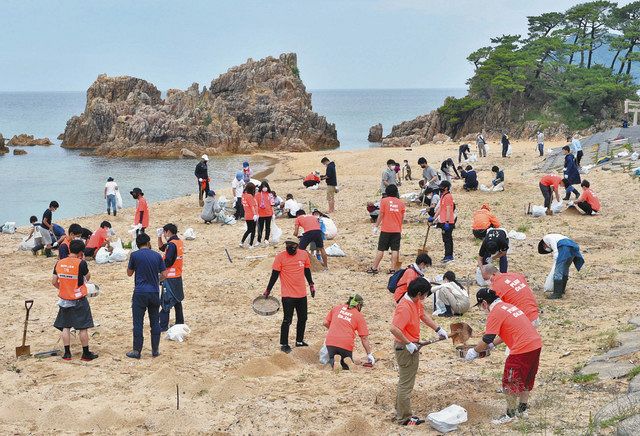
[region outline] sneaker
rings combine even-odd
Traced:
[[[247,249],[248,247],[248,249],[253,250],[255,246],[253,245],[248,245]]]
[[[126,356],[130,358],[139,359],[141,358],[141,352],[136,350],[132,350],[132,351],[126,353]]]
[[[511,422],[517,418],[513,417],[512,417],[506,414],[499,418],[492,420],[491,423],[497,425],[506,424]]]
[[[259,242],[255,242],[253,246],[253,247],[258,248],[256,247],[260,247],[261,243]]]
[[[245,248],[245,244],[244,243],[240,243],[239,246],[241,248]]]
[[[91,361],[99,357],[98,356],[98,355],[94,353],[90,352],[86,353],[83,353],[81,359],[83,361]]]
[[[413,416],[407,420],[402,424],[408,426],[412,426],[419,425],[425,422],[425,421],[416,416]]]
[[[446,263],[444,264],[454,261],[454,258],[452,257],[445,257],[442,259],[442,263]]]
[[[72,360],[72,356],[71,353],[64,353],[64,356],[63,354],[62,359],[68,361]]]
[[[267,240],[266,239],[263,243],[263,244],[265,247],[270,245],[269,241]]]
[[[290,353],[292,351],[291,347],[287,344],[285,345],[281,345],[281,351],[286,353]]]
[[[295,346],[298,347],[307,347],[309,346],[306,342],[302,341],[298,342],[296,342]]]
[[[155,357],[153,358],[160,356],[160,354],[159,350],[156,350],[152,351],[152,357]]]

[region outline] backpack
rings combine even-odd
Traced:
[[[390,293],[394,293],[396,291],[399,282],[406,270],[406,268],[402,268],[404,269],[400,269],[391,275],[390,279],[389,277],[387,288]]]

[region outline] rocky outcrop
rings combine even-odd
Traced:
[[[443,128],[442,122],[437,112],[434,111],[428,114],[419,116],[412,120],[403,122],[392,127],[391,133],[383,139],[383,146],[388,147],[407,147],[415,141],[422,143],[431,142],[436,134],[440,133]]]
[[[26,155],[27,153],[27,151],[26,150],[18,149],[14,149],[13,151],[13,155]]]
[[[15,146],[35,146],[39,145],[44,146],[48,146],[53,144],[48,137],[42,138],[35,138],[33,135],[21,134],[19,135],[15,135],[8,141],[8,145]]]
[[[4,154],[9,152],[10,150],[5,145],[5,140],[2,134],[0,134],[0,154]]]
[[[383,137],[383,128],[382,124],[378,123],[370,128],[369,130],[368,139],[369,142],[375,142],[373,143],[381,142]]]
[[[260,150],[278,150],[301,151],[339,147],[335,125],[327,122],[325,118],[312,111],[311,98],[299,76],[296,54],[289,53],[276,58],[269,57],[259,61],[248,60],[245,64],[235,67],[211,82],[209,89],[201,88],[195,83],[185,91],[170,89],[163,100],[160,92],[153,84],[137,78],[99,76],[87,91],[87,101],[84,113],[69,120],[63,135],[63,147],[95,149],[96,154],[111,156],[181,157],[184,148],[196,154],[245,153]]]

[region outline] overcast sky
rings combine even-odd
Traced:
[[[206,84],[230,67],[247,61],[291,51],[297,53],[302,78],[309,89],[372,88],[430,88],[463,87],[473,70],[465,59],[470,52],[486,44],[491,36],[526,32],[526,16],[549,11],[560,11],[580,2],[564,0],[204,0],[183,1],[136,0],[1,0],[0,5],[0,91],[85,90],[100,73],[136,76],[151,81],[160,89],[185,88],[193,82]]]

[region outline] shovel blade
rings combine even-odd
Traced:
[[[30,349],[30,345],[24,345],[26,346],[22,346],[16,347],[16,357],[26,356],[30,356],[31,354]]]

